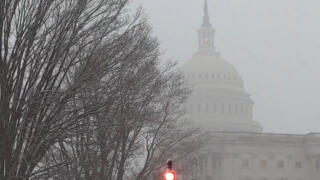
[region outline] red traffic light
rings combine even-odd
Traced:
[[[166,180],[174,180],[174,174],[170,172],[167,172],[165,175]]]
[[[171,170],[172,171],[169,171],[165,172],[164,176],[164,180],[176,180],[176,176],[175,172]]]

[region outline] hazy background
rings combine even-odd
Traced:
[[[247,90],[255,101],[254,112],[254,119],[261,123],[265,132],[292,133],[320,132],[320,26],[320,0],[208,0],[211,22],[216,30],[216,48],[230,62],[236,67],[243,79]],[[149,17],[150,22],[154,29],[154,33],[159,39],[161,43],[161,49],[164,54],[164,58],[171,58],[182,63],[191,58],[192,53],[197,50],[197,31],[202,21],[204,0],[137,0],[137,4],[143,5]]]

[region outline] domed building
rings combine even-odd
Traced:
[[[253,102],[248,93],[246,92],[242,78],[233,65],[226,60],[216,51],[214,42],[215,30],[209,22],[208,7],[206,2],[204,9],[205,13],[202,24],[199,30],[199,48],[197,52],[193,54],[192,59],[185,63],[182,70],[193,87],[193,92],[188,104],[188,111],[186,117],[189,119],[195,119],[197,120],[196,124],[207,130],[222,131],[247,132],[261,132],[262,130],[261,125],[256,121],[254,121],[252,116]]]
[[[235,67],[226,60],[216,51],[214,42],[215,30],[210,23],[208,11],[208,4],[205,0],[203,22],[198,32],[199,40],[199,48],[193,55],[191,59],[184,64],[181,69],[187,78],[193,89],[192,94],[187,103],[187,111],[185,118],[193,121],[195,125],[206,131],[210,131],[212,135],[208,148],[204,150],[202,154],[199,154],[199,161],[198,168],[193,178],[199,180],[320,180],[320,133],[311,133],[304,135],[295,134],[267,133],[262,133],[262,128],[259,122],[255,121],[252,113],[254,104],[245,88],[243,80]],[[190,179],[190,177],[183,177],[180,175],[180,180]]]

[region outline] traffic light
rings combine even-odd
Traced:
[[[170,159],[167,163],[167,169],[165,173],[164,174],[164,180],[176,180],[176,174],[172,169],[173,163]]]
[[[176,180],[176,173],[172,170],[167,170],[164,175],[164,180]]]
[[[165,173],[165,180],[175,180],[176,179],[175,176],[174,172],[171,172],[169,171]]]

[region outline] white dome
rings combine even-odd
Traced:
[[[221,57],[219,53],[215,51],[215,45],[214,40],[215,30],[209,22],[208,10],[206,4],[204,8],[205,14],[201,27],[198,32],[199,34],[199,51],[194,54],[191,60],[187,61],[182,67],[182,71],[185,75],[190,83],[193,89],[191,96],[188,101],[187,106],[188,110],[185,117],[193,122],[204,130],[219,131],[255,132],[260,132],[262,129],[259,123],[253,120],[252,114],[253,102],[247,92],[245,91],[244,84],[237,70],[227,61]]]
[[[231,64],[221,57],[219,53],[213,51],[209,52],[198,52],[193,55],[193,58],[185,63],[182,68],[185,75],[194,86],[195,84],[197,88],[219,88],[228,90],[233,90],[244,91],[244,87],[243,82],[239,74],[233,66],[232,64]]]
[[[193,55],[192,59],[186,62],[182,67],[182,71],[193,88],[193,92],[188,101],[186,118],[195,122],[195,124],[205,130],[217,131],[250,132],[261,132],[262,128],[258,122],[252,120],[252,109],[254,104],[249,95],[245,90],[242,79],[234,66],[220,56],[220,54],[213,50],[209,51],[199,51]]]

